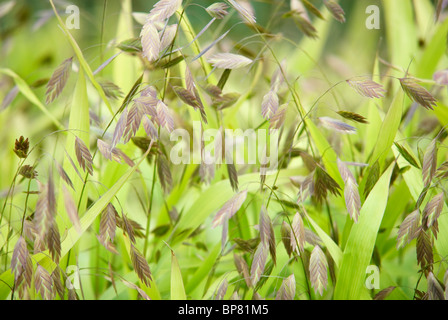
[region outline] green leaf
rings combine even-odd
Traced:
[[[21,92],[28,100],[39,108],[59,129],[63,130],[64,126],[54,117],[37,97],[25,81],[10,69],[0,68],[0,73],[7,75],[13,78],[16,84]]]
[[[150,147],[136,165],[128,170],[110,189],[95,202],[80,220],[82,233],[78,233],[74,227],[70,228],[67,235],[66,239],[62,242],[61,247],[61,257],[63,257],[80,238],[82,235],[90,226],[97,217],[107,205],[115,196],[118,192],[129,179],[136,170],[141,163],[146,157],[150,150]]]
[[[171,300],[186,300],[186,295],[183,282],[181,270],[179,266],[178,261],[174,253],[174,251],[171,251]]]
[[[188,282],[186,286],[186,292],[190,294],[193,290],[197,288],[202,281],[207,278],[214,265],[220,254],[221,250],[221,244],[219,241],[214,247],[212,252],[210,252],[207,258],[202,262],[200,267],[196,271]]]
[[[433,75],[441,58],[442,58],[447,49],[446,37],[448,30],[448,20],[445,20],[442,24],[438,25],[438,27],[433,36],[425,48],[423,54],[419,60],[416,76],[423,79],[430,79]]]
[[[85,75],[82,69],[79,70],[78,78],[74,93],[73,99],[70,110],[69,125],[68,129],[72,131],[73,134],[68,134],[66,141],[65,150],[67,153],[75,163],[79,172],[83,172],[75,160],[76,159],[75,144],[75,138],[78,137],[89,149],[90,141],[90,126],[89,105]],[[71,177],[74,185],[75,193],[71,193],[77,205],[80,200],[80,197],[84,182],[78,179],[76,171],[66,158],[63,164],[64,169],[69,177]],[[85,195],[84,200],[79,207],[80,213],[84,213],[87,202],[87,198]],[[63,208],[65,206],[61,206],[62,202],[60,202],[59,209]],[[59,200],[63,200],[61,196]]]
[[[365,290],[364,284],[367,267],[370,263],[377,236],[386,206],[389,192],[389,184],[394,164],[392,164],[381,177],[369,195],[362,207],[358,223],[353,225],[346,244],[335,289],[334,298],[338,300],[354,299],[353,300],[361,299]]]
[[[394,143],[394,144],[397,148],[400,154],[413,166],[420,169],[420,167],[417,162],[417,161],[409,152],[406,148],[399,144],[395,142]]]
[[[340,267],[343,255],[343,254],[340,248],[326,232],[320,228],[320,226],[306,213],[308,221],[309,221],[315,230],[318,235],[322,240],[334,261],[336,266],[336,267]]]
[[[401,122],[404,93],[400,88],[391,104],[387,114],[382,124],[374,150],[369,162],[372,166],[378,159],[381,164],[386,157],[393,143]]]
[[[339,173],[337,165],[337,154],[327,140],[313,122],[308,120],[305,120],[306,125],[311,134],[312,137],[322,157],[325,168],[330,176],[340,185],[344,185],[343,181]]]

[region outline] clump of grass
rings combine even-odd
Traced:
[[[381,32],[349,29],[343,23],[365,12],[359,3],[298,0],[268,3],[266,15],[258,14],[264,7],[257,2],[229,0],[203,7],[193,1],[161,0],[148,5],[145,13],[133,11],[131,0],[122,1],[112,14],[104,5],[101,29],[73,31],[65,25],[58,2],[50,0],[45,8],[53,10],[51,35],[67,45],[55,47],[42,28],[34,33],[45,46],[51,47],[51,69],[30,52],[33,64],[23,67],[15,61],[16,50],[1,52],[0,81],[2,141],[8,141],[0,154],[5,163],[0,172],[0,299],[272,299],[283,300],[308,299],[446,299],[448,272],[444,258],[448,253],[446,126],[448,119],[442,67],[445,61],[441,39],[445,23],[439,20],[429,27],[412,18],[413,4],[386,4],[386,41],[374,42]],[[222,134],[228,129],[265,129],[264,138],[274,142],[256,162],[242,164],[225,150],[231,140],[208,140],[205,129]],[[355,42],[332,43],[333,31],[346,39],[373,37],[365,59],[350,58],[351,46],[360,47]],[[419,34],[428,34],[427,47],[396,46],[397,36],[388,31],[398,18],[406,28],[395,30],[402,39],[416,40]],[[0,29],[0,36],[14,43],[24,40],[19,32],[29,33],[29,23],[23,28]],[[373,264],[380,269],[381,283],[366,288],[366,269]],[[188,151],[201,155],[200,161],[173,162],[173,156]],[[414,8],[422,15],[442,17],[441,0],[436,8]],[[101,39],[99,54],[93,51],[82,31]],[[278,147],[278,165],[270,172],[267,155],[275,152],[273,145]],[[185,129],[191,139],[179,148],[176,129]],[[81,283],[67,286],[74,266]],[[330,65],[338,51],[338,61],[350,61],[345,68]],[[228,160],[219,165],[205,160]],[[422,131],[423,122],[431,122],[431,126]],[[116,31],[109,31],[109,25],[118,25]],[[254,151],[244,147],[244,156]]]

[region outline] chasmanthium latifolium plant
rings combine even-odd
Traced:
[[[38,61],[26,71],[15,60],[16,44],[24,41],[16,26],[0,30],[5,49],[0,50],[1,139],[3,143],[0,194],[0,299],[245,299],[298,300],[317,299],[373,299],[448,300],[447,128],[448,122],[447,18],[444,1],[375,1],[372,16],[367,16],[364,2],[325,0],[260,1],[230,0],[219,2],[170,0],[105,2],[98,7],[98,31],[88,30],[102,40],[95,49],[84,47],[83,31],[88,25],[82,12],[80,30],[68,27],[62,1],[50,0],[45,5],[47,16],[31,26],[24,21],[20,33],[33,33],[43,44],[59,39],[51,49],[69,54],[41,71]],[[0,16],[19,15],[27,4],[11,1],[0,6]],[[381,18],[381,28],[371,31],[363,20]],[[254,135],[257,140],[253,149],[248,144]],[[135,10],[143,4],[148,13]]]

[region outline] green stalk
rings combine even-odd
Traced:
[[[151,191],[149,200],[149,204],[146,227],[146,233],[143,252],[145,258],[147,254],[148,242],[150,231],[150,221],[152,210],[153,199],[155,183],[156,179],[156,171],[157,167],[155,162],[154,164],[152,180]]]

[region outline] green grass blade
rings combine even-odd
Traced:
[[[204,279],[206,279],[213,266],[215,262],[219,256],[221,251],[221,243],[219,243],[214,246],[213,251],[211,251],[207,258],[203,261],[202,265],[198,268],[186,285],[186,292],[189,294],[195,290],[200,284]]]
[[[60,24],[60,26],[64,32],[76,55],[82,68],[97,91],[103,101],[113,116],[114,114],[111,106],[109,101],[106,96],[104,91],[100,84],[97,82],[90,67],[85,59],[81,50],[76,41],[62,20],[57,11],[52,0],[49,1],[52,6],[54,12]]]
[[[343,254],[340,248],[326,232],[320,228],[320,227],[307,213],[307,218],[320,238],[321,238],[326,247],[333,259],[335,263],[336,267],[340,267],[341,262],[342,260]]]
[[[207,217],[214,213],[217,210],[234,195],[233,191],[228,180],[222,180],[210,186],[210,187],[201,194],[201,195],[185,213],[181,217],[177,226],[178,234],[183,231],[187,231],[177,237],[176,242],[186,237],[205,221]],[[259,174],[247,174],[239,177],[240,189],[241,190],[247,189],[249,192],[254,191],[259,189]],[[289,183],[289,176],[298,174],[298,170],[281,170],[276,185],[281,185],[285,183]],[[266,179],[266,184],[272,184],[275,178],[275,175],[268,175]]]
[[[416,31],[416,27],[414,22],[414,18],[412,1],[397,1],[383,0],[384,13],[386,28],[386,34],[388,51],[391,58],[391,63],[406,70],[406,69],[415,53],[417,48],[417,42],[414,40],[417,38]]]
[[[83,173],[83,171],[77,162],[76,163],[75,140],[76,136],[83,141],[88,149],[90,145],[90,127],[89,104],[88,100],[85,75],[82,69],[80,69],[71,106],[68,129],[72,131],[67,137],[65,146],[65,150],[77,166],[78,172]],[[76,172],[71,163],[66,159],[63,164],[64,169],[72,181],[75,191],[70,190],[71,193],[76,204],[80,204],[79,207],[80,214],[84,213],[87,202],[86,192],[84,192],[84,198],[80,201],[81,194],[83,189],[84,182],[78,177]],[[60,192],[59,203],[59,210],[65,209],[63,202],[62,192]]]
[[[370,165],[374,164],[378,159],[380,163],[385,159],[389,152],[393,143],[399,127],[400,125],[402,114],[404,93],[400,88],[393,101],[390,107],[381,127],[379,135],[372,155],[369,162]]]
[[[448,124],[448,106],[445,105],[441,103],[437,103],[437,108],[435,108],[434,112],[438,119],[440,123],[440,124],[445,125],[447,122]]]
[[[444,55],[446,51],[447,46],[446,39],[446,35],[448,31],[448,20],[446,20],[441,24],[439,25],[434,35],[429,42],[424,51],[422,56],[419,60],[417,71],[417,77],[425,79],[431,79],[438,65],[440,60]]]
[[[344,184],[338,170],[337,165],[337,154],[327,140],[313,122],[307,119],[305,123],[310,132],[314,142],[316,145],[321,155],[326,169],[328,173],[339,185],[339,186],[343,186]]]
[[[10,69],[0,68],[0,73],[7,75],[13,78],[20,91],[28,100],[39,108],[59,129],[63,130],[64,126],[50,113],[43,103],[39,100],[25,81]]]
[[[118,192],[130,178],[137,169],[141,162],[145,160],[146,156],[149,153],[150,147],[143,156],[135,166],[131,168],[99,199],[95,202],[80,220],[82,233],[77,232],[74,227],[70,228],[67,235],[66,239],[62,242],[61,247],[61,257],[64,257],[65,255],[73,246],[80,238],[82,235],[90,226],[97,217]]]
[[[388,197],[390,179],[394,164],[392,164],[381,177],[369,195],[362,207],[358,223],[353,225],[345,248],[335,289],[334,298],[339,300],[352,299],[356,300],[361,298],[364,290],[364,285],[366,269],[370,262],[378,232],[386,206]]]
[[[173,251],[171,253],[172,262],[171,263],[171,300],[186,300],[186,295],[183,282],[181,270],[176,257]]]

